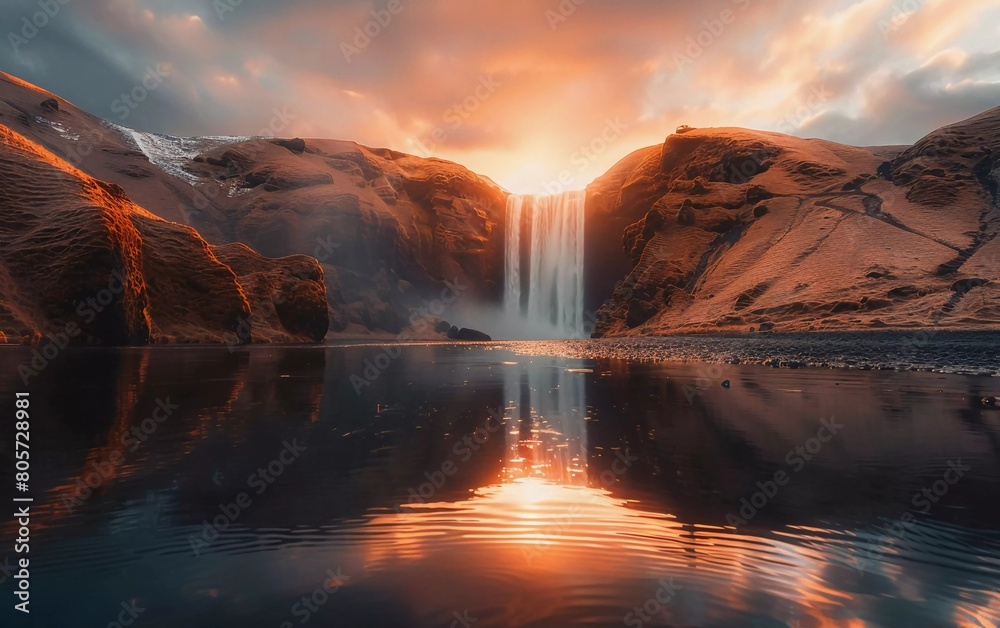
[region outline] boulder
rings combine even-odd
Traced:
[[[441,320],[436,323],[436,324],[434,329],[436,333],[443,334],[448,334],[451,329],[451,325],[447,321]]]
[[[466,328],[461,328],[457,334],[456,339],[463,341],[482,342],[487,342],[492,341],[492,337],[484,333],[477,330]]]

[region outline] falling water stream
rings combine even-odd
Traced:
[[[585,191],[572,191],[552,196],[510,195],[507,202],[507,218],[505,272],[505,308],[509,316],[522,320],[528,333],[558,338],[583,338],[583,247]],[[528,268],[522,273],[522,261],[528,261]]]

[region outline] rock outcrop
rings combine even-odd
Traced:
[[[254,341],[321,341],[326,334],[326,307],[322,271],[316,261],[302,258],[266,260],[252,251],[210,246],[192,228],[163,220],[135,204],[117,184],[97,180],[6,126],[0,125],[0,336],[11,342],[87,345],[127,345],[170,342],[243,343]],[[272,309],[257,306],[265,300],[275,304]]]
[[[996,200],[1000,177],[1000,108],[932,133],[912,147],[859,148],[818,140],[731,128],[687,129],[668,137],[663,145],[635,151],[588,187],[587,233],[624,233],[616,259],[609,256],[609,243],[588,239],[587,287],[592,306],[606,299],[596,316],[595,336],[766,330],[789,331],[883,328],[1000,326],[1000,212]]]

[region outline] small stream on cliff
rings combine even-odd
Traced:
[[[105,626],[128,603],[144,608],[138,625],[163,626],[440,626],[994,626],[1000,617],[1000,411],[981,402],[1000,388],[997,377],[926,372],[772,368],[759,365],[625,359],[553,344],[428,344],[299,348],[66,350],[32,381],[32,477],[36,497],[32,545],[34,625]],[[0,348],[0,392],[22,390],[16,366],[31,358],[30,349]]]

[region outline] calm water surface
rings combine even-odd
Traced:
[[[913,372],[821,370],[566,358],[525,354],[489,346],[414,345],[229,350],[176,348],[64,352],[32,382],[33,541],[32,618],[36,626],[108,626],[131,604],[139,626],[780,626],[996,626],[1000,615],[1000,411],[983,407],[981,397],[1000,393],[998,378]],[[0,350],[0,392],[5,400],[24,388],[15,370],[28,356],[20,349]],[[1,618],[10,613],[12,581],[5,579]],[[4,457],[12,451],[9,425],[2,437]],[[5,540],[14,532],[9,516],[0,519]],[[9,485],[11,464],[4,464],[0,480]]]

